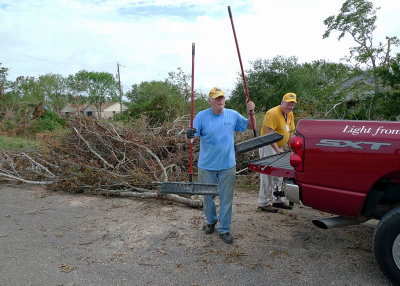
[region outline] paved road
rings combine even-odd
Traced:
[[[235,199],[232,232],[236,242],[231,246],[225,245],[215,233],[207,236],[202,233],[203,217],[201,210],[154,200],[147,201],[117,198],[108,198],[60,192],[56,193],[48,192],[39,187],[25,185],[16,187],[2,185],[0,191],[0,285],[300,285],[390,285],[376,266],[370,247],[374,226],[366,224],[334,230],[323,231],[313,227],[309,220],[320,213],[299,206],[290,213],[279,215],[275,214],[257,213],[254,209],[255,194],[239,193]]]

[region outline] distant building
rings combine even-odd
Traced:
[[[60,111],[61,115],[66,117],[79,114],[97,118],[108,119],[112,118],[115,114],[119,114],[121,111],[121,106],[119,102],[115,102],[113,103],[103,103],[101,106],[101,110],[98,110],[96,106],[87,104],[80,105],[68,104]],[[129,108],[122,103],[122,111],[125,111]]]
[[[84,115],[84,111],[88,104],[85,104],[79,105],[67,103],[67,105],[62,108],[60,112],[62,116],[68,116],[75,115],[79,114]]]

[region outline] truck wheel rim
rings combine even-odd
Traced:
[[[396,238],[393,243],[392,250],[392,255],[398,269],[399,268],[400,270],[400,233]]]

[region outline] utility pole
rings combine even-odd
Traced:
[[[120,101],[120,112],[122,116],[122,92],[121,88],[120,73],[119,66],[120,66],[118,62],[117,63],[118,77],[119,85]]]

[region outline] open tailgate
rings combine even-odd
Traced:
[[[248,169],[251,171],[263,174],[276,176],[279,177],[294,178],[294,170],[290,163],[290,158],[291,152],[282,152],[284,153],[277,154],[263,158],[251,161],[248,164]]]

